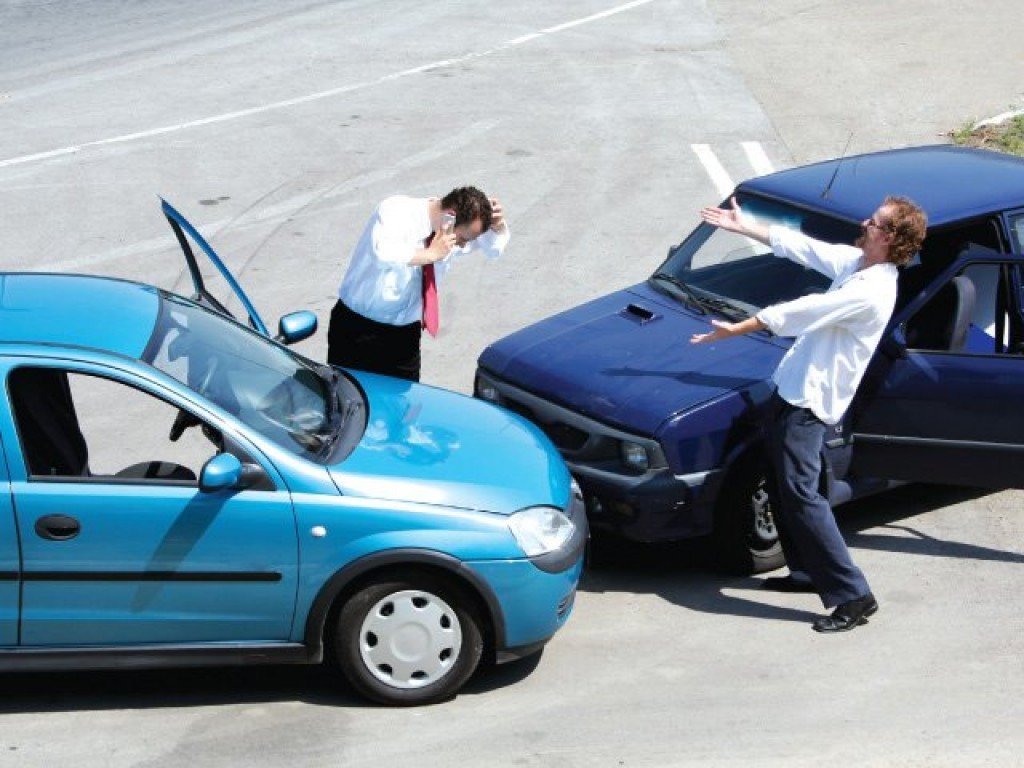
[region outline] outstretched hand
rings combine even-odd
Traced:
[[[730,200],[731,208],[727,209],[714,207],[706,207],[701,210],[701,216],[704,221],[712,225],[729,231],[738,232],[744,232],[742,216],[742,211],[734,195]]]
[[[692,344],[706,343],[728,338],[736,334],[735,324],[716,319],[710,321],[715,330],[701,334],[693,334],[690,340]]]

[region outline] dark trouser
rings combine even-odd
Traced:
[[[421,357],[420,352],[421,326],[419,322],[398,326],[376,322],[352,310],[339,300],[332,311],[328,333],[328,362],[334,365],[382,374],[419,382]]]
[[[774,393],[769,407],[768,436],[769,450],[775,473],[779,502],[776,523],[782,547],[790,570],[796,579],[808,579],[819,594],[827,609],[869,593],[869,587],[862,572],[853,562],[829,504],[819,491],[821,468],[821,449],[826,427],[809,409],[795,407]]]

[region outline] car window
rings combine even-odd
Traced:
[[[1010,215],[1009,219],[1010,225],[1010,231],[1013,242],[1014,250],[1018,253],[1024,253],[1024,212],[1019,212]]]
[[[740,314],[752,314],[765,306],[791,300],[810,293],[825,292],[831,281],[826,276],[787,260],[774,257],[770,247],[743,236],[703,224],[673,252],[657,272],[668,274],[700,293],[729,300]],[[859,233],[859,226],[830,218],[781,203],[747,195],[739,195],[739,203],[747,216],[765,225],[776,224],[799,230],[812,237],[832,242],[853,243]]]
[[[200,428],[184,430],[176,440],[170,439],[171,431],[181,411],[170,403],[122,382],[98,376],[54,368],[20,367],[10,373],[8,387],[22,449],[29,475],[34,479],[104,479],[118,482],[196,484],[203,464],[219,451],[221,441],[219,432],[195,419],[190,422]]]
[[[936,352],[971,354],[1020,354],[1024,349],[1021,343],[1024,339],[1019,312],[1010,302],[1017,266],[1007,262],[973,263],[937,287],[933,285],[922,286],[920,290],[928,290],[930,298],[902,324],[908,349]],[[913,282],[922,266],[907,268],[901,276],[901,283],[905,285]]]

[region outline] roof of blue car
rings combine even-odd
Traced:
[[[18,273],[0,275],[0,342],[26,342],[78,346],[109,351],[136,358],[142,353],[152,333],[159,311],[159,291],[151,286],[108,278],[62,274]]]
[[[792,202],[805,207],[830,213],[857,222],[869,217],[887,195],[903,195],[913,200],[927,212],[930,227],[999,211],[1024,206],[1024,159],[998,152],[945,145],[937,145],[885,151],[837,159],[791,169],[749,180],[740,185],[740,189]]]

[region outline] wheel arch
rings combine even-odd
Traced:
[[[504,617],[499,601],[490,586],[461,560],[448,554],[429,549],[401,548],[369,554],[355,560],[335,572],[320,589],[311,606],[305,625],[304,644],[315,652],[316,658],[323,658],[326,645],[325,635],[329,620],[335,615],[347,597],[355,592],[359,587],[380,575],[406,568],[419,569],[438,573],[453,580],[467,591],[476,602],[476,606],[486,624],[482,629],[486,641],[493,644],[492,651],[504,647],[506,635]]]

